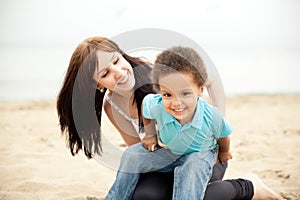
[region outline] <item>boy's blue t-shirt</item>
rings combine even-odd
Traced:
[[[158,133],[162,142],[175,154],[180,154],[180,155],[207,150],[211,150],[217,148],[217,143],[216,139],[219,138],[225,137],[231,134],[232,128],[229,123],[225,120],[219,110],[201,99],[202,98],[198,98],[197,107],[192,121],[187,123],[182,126],[176,119],[176,118],[167,112],[165,110],[162,104],[162,98],[160,94],[148,94],[143,101],[143,116],[148,119],[155,119],[157,123],[158,127]]]

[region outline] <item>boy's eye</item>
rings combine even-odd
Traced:
[[[183,96],[187,96],[191,93],[189,92],[183,92],[182,94]]]
[[[170,97],[172,95],[168,93],[165,93],[161,95],[164,97]]]

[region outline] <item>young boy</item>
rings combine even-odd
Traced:
[[[131,199],[139,177],[139,173],[144,173],[157,170],[166,171],[174,170],[173,199],[203,199],[206,187],[211,175],[213,166],[216,161],[218,145],[219,151],[218,157],[221,162],[225,162],[231,158],[231,154],[229,150],[229,139],[232,129],[218,110],[207,103],[200,98],[203,94],[204,86],[207,76],[204,64],[200,56],[193,49],[179,46],[171,48],[162,52],[157,58],[153,70],[153,80],[156,85],[158,90],[158,94],[150,94],[145,97],[143,103],[143,111],[146,135],[143,140],[143,144],[149,151],[143,148],[141,143],[129,147],[123,154],[116,180],[105,199]],[[154,120],[156,121],[159,135],[159,139],[157,140],[154,124]],[[163,148],[157,147],[157,143]]]

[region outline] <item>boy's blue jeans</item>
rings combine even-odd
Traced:
[[[205,190],[212,173],[212,169],[216,161],[216,157],[217,155],[216,150],[197,152],[185,155],[176,155],[168,150],[161,148],[153,152],[150,152],[143,147],[142,143],[138,143],[127,148],[122,156],[120,166],[114,183],[105,198],[105,200],[131,200],[136,186],[139,179],[139,174],[154,171],[169,171],[174,170],[173,200],[198,200],[203,199]]]

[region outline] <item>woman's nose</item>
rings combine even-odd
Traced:
[[[125,72],[124,71],[122,68],[113,64],[110,66],[111,70],[112,71],[113,71],[116,78],[119,78],[123,76]]]

